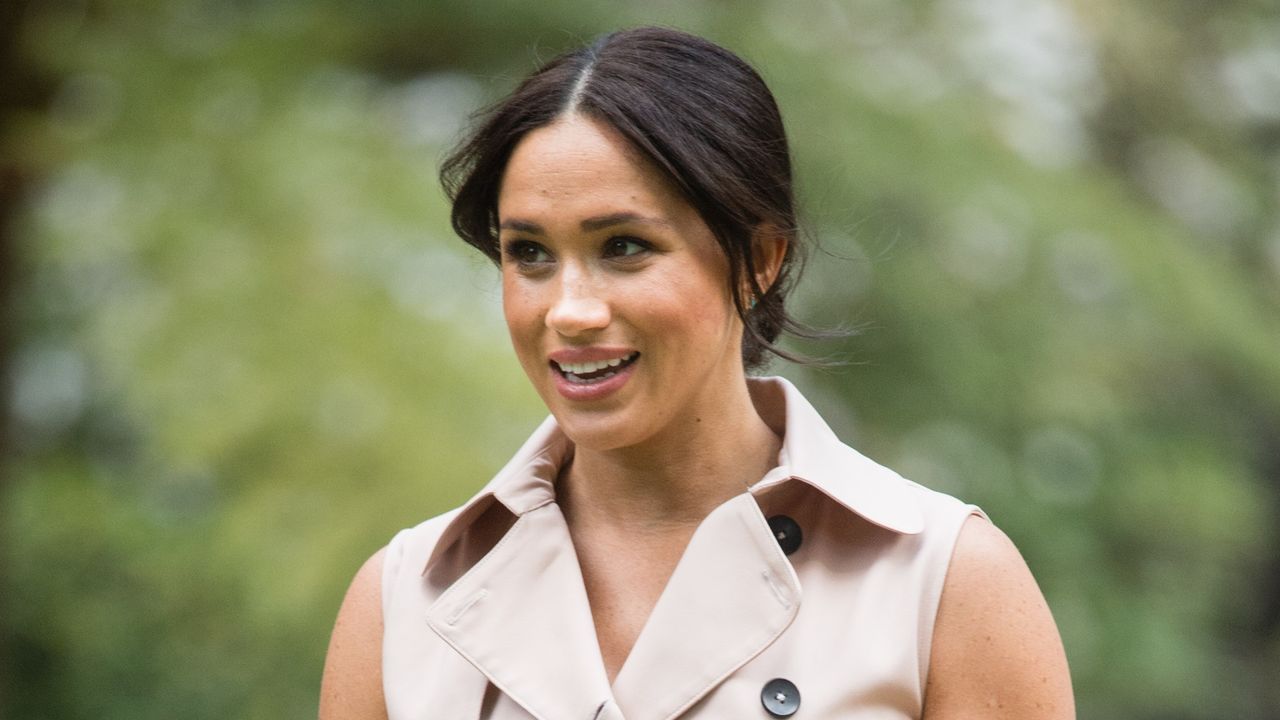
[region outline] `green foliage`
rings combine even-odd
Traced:
[[[803,201],[820,242],[800,304],[807,318],[865,326],[838,349],[854,362],[838,372],[778,368],[803,384],[846,439],[914,479],[981,504],[1019,545],[1046,591],[1067,643],[1083,718],[1260,717],[1275,704],[1280,641],[1264,616],[1266,592],[1280,592],[1274,534],[1280,466],[1280,257],[1274,173],[1280,93],[1266,59],[1280,56],[1274,11],[1258,4],[1004,2],[660,3],[630,8],[598,2],[217,3],[123,1],[31,6],[20,38],[28,66],[58,88],[47,110],[9,117],[3,149],[37,177],[20,222],[19,344],[12,374],[13,452],[0,509],[4,577],[0,637],[11,718],[312,717],[328,630],[350,574],[396,531],[463,501],[489,477],[544,413],[507,348],[493,269],[452,237],[434,168],[468,113],[500,93],[538,60],[611,27],[654,21],[704,33],[753,59],[777,92],[794,139]]]

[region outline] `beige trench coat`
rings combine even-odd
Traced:
[[[550,418],[486,487],[463,507],[398,534],[389,545],[383,574],[383,676],[389,719],[597,720],[742,719],[776,717],[766,705],[801,718],[874,720],[920,717],[934,620],[949,559],[961,524],[978,509],[910,482],[842,444],[798,391],[783,379],[751,380],[752,396],[763,418],[784,435],[778,466],[740,495],[719,506],[701,523],[612,686],[607,680],[576,555],[554,493],[554,480],[573,447]],[[770,520],[785,534],[776,538]]]

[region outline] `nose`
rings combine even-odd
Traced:
[[[610,307],[602,291],[585,274],[567,270],[562,275],[556,291],[556,295],[546,315],[546,326],[563,337],[574,337],[607,327],[611,319]]]

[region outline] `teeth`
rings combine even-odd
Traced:
[[[564,372],[576,375],[581,375],[596,372],[611,367],[616,367],[629,360],[634,356],[634,352],[625,356],[608,360],[597,361],[578,363],[557,363],[558,367]]]

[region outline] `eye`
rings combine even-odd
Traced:
[[[516,240],[506,244],[504,254],[513,262],[519,265],[528,266],[543,264],[551,261],[551,256],[544,247],[537,243],[527,240]]]
[[[603,255],[607,258],[628,258],[639,255],[651,249],[650,244],[636,238],[623,236],[610,237],[605,243],[603,249]]]

